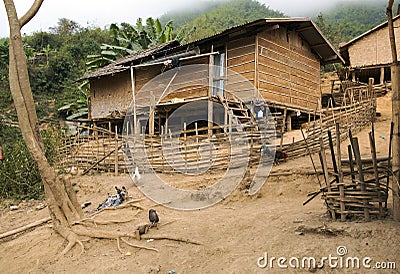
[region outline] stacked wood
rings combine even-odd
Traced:
[[[388,189],[387,184],[390,174],[390,168],[378,166],[378,160],[376,156],[374,130],[372,126],[372,130],[369,135],[371,150],[372,166],[367,166],[362,162],[357,138],[353,137],[351,129],[349,132],[350,144],[347,149],[349,158],[350,172],[343,172],[341,154],[340,143],[338,143],[336,152],[332,144],[332,134],[329,134],[330,152],[332,157],[333,173],[329,173],[325,153],[325,146],[321,140],[320,145],[320,160],[323,171],[325,182],[325,186],[321,186],[322,198],[330,211],[333,221],[340,216],[341,221],[346,221],[347,218],[359,215],[363,216],[366,221],[370,221],[372,214],[382,218],[385,214],[387,207]],[[340,140],[339,124],[336,124],[336,138]],[[372,169],[373,175],[367,172]]]

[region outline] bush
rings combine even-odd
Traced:
[[[23,200],[28,199],[42,199],[44,196],[42,180],[36,164],[33,160],[20,133],[17,129],[5,127],[0,125],[0,129],[4,136],[3,153],[5,159],[0,162],[0,198],[6,198],[19,199]],[[45,144],[46,151],[46,155],[51,165],[57,160],[57,146],[58,134],[56,130],[50,129],[41,132],[43,140]],[[14,136],[11,140],[10,133]]]

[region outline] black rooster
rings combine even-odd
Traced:
[[[157,226],[158,221],[159,223],[159,218],[156,211],[157,210],[151,209],[149,211],[149,220],[152,225],[153,226]]]

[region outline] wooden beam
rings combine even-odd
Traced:
[[[213,103],[211,100],[211,99],[213,95],[213,90],[214,82],[213,84],[214,68],[214,55],[210,55],[209,58],[209,81],[208,100],[208,136],[210,137],[212,136],[213,116]]]
[[[131,65],[130,70],[131,84],[133,100],[133,112],[134,120],[133,122],[134,134],[137,134],[137,121],[136,106],[135,89],[135,85],[136,75],[134,72],[134,67],[132,66]]]

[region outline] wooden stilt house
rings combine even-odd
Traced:
[[[235,75],[247,80],[259,92],[251,91],[248,99],[254,102],[262,95],[263,103],[275,112],[283,113],[290,127],[297,127],[319,109],[321,104],[320,69],[322,65],[344,62],[332,46],[324,37],[312,20],[307,18],[283,18],[281,19],[262,19],[228,29],[220,33],[182,46],[177,42],[170,42],[122,59],[84,77],[90,81],[91,91],[90,120],[97,125],[103,124],[113,129],[115,124],[122,131],[122,122],[136,95],[154,77],[168,73],[171,67],[202,64],[197,71],[193,71],[194,80],[182,86],[184,75],[171,73],[168,87],[173,92],[168,92],[168,96],[159,99],[153,107],[151,117],[146,121],[140,121],[140,113],[135,113],[138,119],[134,127],[137,133],[161,134],[163,124],[174,110],[188,102],[205,100],[218,102],[226,109],[230,111],[243,123],[254,118],[255,109],[246,109],[242,101],[235,97],[235,90],[239,90],[242,84]],[[210,104],[202,104],[204,111],[210,113]],[[229,119],[221,117],[221,122],[227,124]],[[154,90],[148,90],[148,96],[153,96]],[[212,69],[213,64],[219,67],[218,71]],[[212,125],[208,125],[208,132],[212,131]],[[162,94],[166,87],[159,87]],[[139,110],[141,102],[136,102]],[[224,90],[233,91],[228,94]]]

